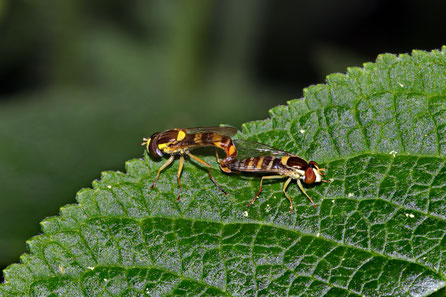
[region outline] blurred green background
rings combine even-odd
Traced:
[[[333,72],[345,72],[347,66],[358,66],[384,52],[401,53],[416,49],[439,49],[445,42],[444,1],[388,1],[320,0],[310,1],[186,1],[46,0],[36,1],[14,0],[0,0],[0,268],[17,261],[26,248],[25,240],[40,232],[39,222],[46,217],[58,214],[59,207],[75,201],[75,194],[80,188],[87,187],[105,170],[124,170],[124,162],[129,159],[141,157],[144,149],[140,146],[142,137],[167,128],[229,124],[239,128],[242,122],[266,118],[271,107],[302,96],[302,88],[310,84],[323,83],[326,75]]]

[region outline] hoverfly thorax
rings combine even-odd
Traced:
[[[293,169],[302,170],[303,170],[308,167],[308,162],[303,159],[299,157],[295,156],[286,156],[288,157],[283,157],[283,160],[286,160],[286,165],[293,168]]]
[[[281,158],[281,162],[284,167],[286,168],[285,173],[285,175],[290,176],[294,179],[299,179],[304,180],[306,171],[305,171],[309,166],[307,162],[303,159],[299,157],[295,156],[286,156]]]

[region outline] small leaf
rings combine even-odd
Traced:
[[[258,189],[259,177],[251,175],[226,175],[218,171],[215,160],[211,157],[204,158],[215,166],[213,172],[217,181],[232,194],[223,196],[209,180],[205,169],[188,160],[182,176],[183,192],[181,200],[177,201],[176,164],[163,171],[157,187],[151,191],[150,187],[161,163],[149,159],[128,161],[126,174],[118,172],[104,172],[100,181],[95,181],[92,189],[82,189],[77,196],[78,204],[62,207],[60,216],[42,221],[43,234],[32,238],[28,243],[30,253],[22,256],[20,264],[13,264],[4,271],[6,281],[0,287],[3,296],[99,296],[188,295],[236,296],[265,295],[331,296],[427,296],[446,287],[446,165],[446,48],[432,52],[414,51],[411,55],[382,55],[373,63],[366,63],[363,68],[350,68],[346,74],[331,74],[326,85],[313,86],[305,90],[305,98],[291,101],[270,111],[271,119],[244,124],[242,133],[238,136],[258,141],[319,162],[332,182],[306,188],[319,207],[315,210],[296,185],[290,185],[288,191],[295,206],[295,213],[288,212],[289,205],[281,190],[282,182],[267,182],[258,200],[249,208],[245,207]]]

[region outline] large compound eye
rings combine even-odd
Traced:
[[[316,177],[315,173],[313,169],[310,164],[310,166],[305,170],[305,178],[304,182],[307,184],[311,184],[315,182],[316,178]]]
[[[156,137],[159,133],[155,133],[151,136],[150,140],[151,139],[149,146],[149,151],[152,156],[156,158],[158,157],[162,157],[163,155],[162,151],[158,149],[158,143]]]

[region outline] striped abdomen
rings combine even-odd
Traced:
[[[234,162],[225,165],[232,171],[238,171],[266,173],[270,172],[272,173],[280,171],[283,167],[281,160],[281,157],[269,156],[263,156],[259,157],[253,157],[241,160],[237,160]]]
[[[175,145],[178,149],[185,149],[189,148],[211,146],[215,146],[224,150],[226,154],[226,158],[236,158],[237,152],[232,140],[231,137],[210,132],[209,133],[205,133],[187,134],[186,137]]]

